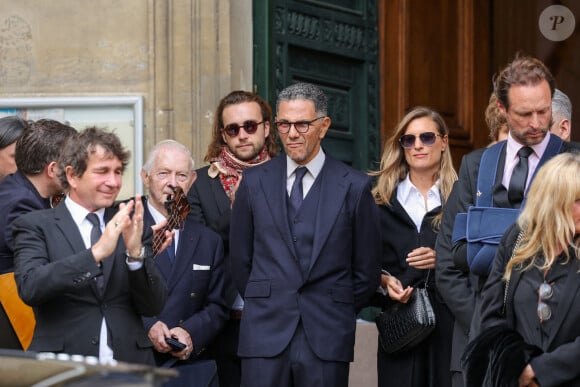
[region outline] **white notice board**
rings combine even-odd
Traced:
[[[115,133],[119,136],[124,146],[131,151],[131,158],[123,177],[123,186],[118,199],[125,199],[143,191],[142,185],[139,173],[143,163],[143,96],[100,96],[98,97],[44,97],[22,98],[0,98],[0,117],[10,115],[18,115],[28,120],[35,120],[43,118],[54,119],[67,124],[79,130],[92,126],[102,127]]]

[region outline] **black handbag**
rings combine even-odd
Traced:
[[[383,310],[377,317],[375,321],[379,332],[379,341],[382,348],[388,354],[410,350],[426,339],[435,328],[436,324],[436,320],[434,311],[428,295],[427,284],[429,276],[428,272],[424,287],[415,288],[411,297],[407,303],[397,302]]]

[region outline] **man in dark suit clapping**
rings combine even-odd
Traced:
[[[101,363],[109,363],[115,360],[154,365],[152,345],[142,325],[141,316],[153,316],[161,311],[166,298],[165,285],[152,259],[151,244],[151,232],[143,226],[143,207],[140,196],[114,210],[112,206],[121,188],[121,181],[129,156],[116,135],[97,128],[89,128],[69,138],[59,158],[58,167],[60,182],[68,193],[64,201],[54,208],[23,215],[14,222],[15,277],[19,293],[24,302],[33,307],[37,326],[29,349],[34,351],[88,355],[98,357]],[[170,235],[162,246],[167,247],[171,241]]]

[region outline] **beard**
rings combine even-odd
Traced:
[[[549,130],[549,126],[545,128],[531,129],[523,131],[525,132],[520,132],[510,129],[510,133],[515,140],[519,143],[525,146],[531,146],[539,144],[545,137]],[[541,136],[534,135],[541,132]],[[535,134],[532,136],[530,135]]]

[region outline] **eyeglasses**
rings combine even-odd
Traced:
[[[240,125],[233,123],[225,126],[222,130],[230,137],[234,137],[238,136],[240,129],[244,129],[247,134],[254,134],[257,130],[259,125],[264,123],[265,121],[258,122],[251,120],[249,120]]]
[[[304,121],[291,122],[285,121],[279,121],[275,122],[277,129],[280,133],[284,134],[288,133],[293,125],[296,130],[300,133],[306,133],[309,129],[310,125],[312,125],[316,121],[326,117],[322,116],[309,121],[304,120]]]
[[[545,301],[551,298],[553,294],[553,288],[549,283],[543,282],[538,289],[538,300],[537,313],[540,323],[547,320],[551,319],[552,312],[550,306],[543,301]]]
[[[436,137],[442,135],[432,132],[425,132],[418,135],[419,138],[424,146],[431,146],[435,143]],[[412,134],[405,134],[400,137],[399,140],[400,143],[403,148],[412,148],[415,146],[416,136]]]

